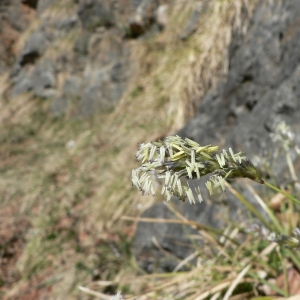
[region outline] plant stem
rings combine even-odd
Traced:
[[[287,252],[291,259],[297,267],[298,268],[300,268],[300,261],[298,256],[297,258],[297,255],[290,249],[285,249],[286,253]]]
[[[283,190],[279,188],[276,187],[270,183],[266,181],[264,181],[264,184],[275,191],[276,191],[284,195],[294,202],[295,203],[299,204],[300,206],[300,200],[297,199],[289,194]]]
[[[272,231],[273,229],[272,227],[267,221],[252,204],[249,203],[245,197],[243,197],[241,193],[237,192],[229,183],[225,182],[226,187],[229,189],[232,194],[236,196],[239,201],[246,206],[246,208],[254,214],[268,229]]]
[[[249,185],[247,185],[247,186],[250,191],[254,196],[258,202],[268,215],[269,217],[272,221],[278,232],[281,233],[283,232],[283,228],[280,224],[277,218],[271,210],[266,204],[258,195],[254,189]]]
[[[287,152],[286,155],[286,157],[289,169],[293,180],[296,182],[298,181],[298,178],[296,174],[294,166],[292,160],[290,152]]]

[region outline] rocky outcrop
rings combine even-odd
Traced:
[[[15,59],[16,49],[15,50],[16,43],[20,35],[25,29],[33,19],[35,15],[34,11],[26,5],[28,1],[24,1],[24,6],[17,0],[6,1],[1,0],[0,3],[0,37],[1,41],[0,46],[0,74],[4,73],[4,72],[9,70],[13,64]]]
[[[67,113],[74,116],[88,116],[97,111],[107,112],[113,109],[120,99],[135,75],[131,58],[131,52],[130,39],[141,36],[156,23],[162,28],[165,21],[164,16],[164,11],[161,7],[159,1],[146,0],[140,1],[122,0],[124,1],[74,0],[63,1],[55,0],[42,0],[38,1],[24,1],[29,7],[37,9],[37,19],[31,29],[27,31],[28,36],[19,52],[11,75],[13,84],[11,94],[13,98],[24,93],[31,93],[37,97],[51,101],[52,114],[57,117]],[[156,18],[158,12],[159,18]]]
[[[80,1],[78,9],[78,15],[81,21],[82,27],[87,30],[93,30],[98,27],[104,27],[108,28],[116,25],[116,21],[114,11],[114,1]]]
[[[299,61],[300,55],[297,50],[300,42],[300,30],[298,13],[300,9],[300,3],[296,1],[278,1],[271,3],[262,1],[253,17],[253,24],[243,41],[237,37],[232,42],[230,49],[230,64],[229,73],[224,83],[205,97],[195,118],[182,129],[179,134],[190,137],[203,144],[214,143],[224,146],[232,146],[237,150],[243,150],[250,154],[263,154],[272,148],[270,133],[274,132],[275,125],[284,120],[296,132],[300,131],[299,118],[300,101],[299,96]]]
[[[201,16],[202,10],[203,12],[204,4],[201,2],[197,2],[194,6],[193,10],[189,18],[187,23],[184,28],[182,33],[180,34],[180,38],[181,40],[185,40],[191,36],[196,30],[198,26],[199,20]]]
[[[285,121],[292,129],[296,133],[300,133],[300,95],[299,91],[300,81],[300,25],[299,13],[300,9],[300,1],[261,1],[254,14],[251,27],[243,39],[235,34],[229,50],[230,58],[229,73],[224,82],[205,96],[194,119],[177,133],[181,136],[191,138],[203,145],[210,144],[215,144],[226,147],[233,147],[236,151],[243,150],[249,155],[256,154],[265,157],[273,157],[275,147],[270,137],[270,133],[274,132],[276,125],[281,121]],[[173,270],[178,263],[172,255],[182,260],[193,252],[189,247],[190,243],[186,243],[191,232],[180,225],[145,223],[139,223],[136,236],[135,251],[139,259],[141,267],[148,271]],[[191,207],[187,203],[183,209],[183,204],[173,203],[185,218],[220,229],[225,219],[236,219],[237,203],[227,193],[222,200],[228,205],[222,208],[215,201],[211,202],[206,194],[204,203]],[[174,214],[170,217],[166,207],[155,203],[142,217],[160,218],[158,217],[174,218]],[[273,169],[274,175],[284,183],[285,159],[277,158],[274,162]],[[300,144],[300,135],[296,134],[296,142]],[[152,241],[156,238],[162,248]],[[171,252],[169,256],[162,249]],[[185,243],[184,251],[181,243]],[[153,261],[157,262],[154,269]]]

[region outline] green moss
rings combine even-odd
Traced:
[[[139,97],[143,92],[143,87],[139,86],[137,86],[131,91],[130,96],[130,97],[135,98]]]

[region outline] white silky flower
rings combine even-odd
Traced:
[[[229,151],[233,160],[234,160],[235,163],[236,161],[236,159],[232,149],[233,148],[229,148]]]
[[[177,187],[177,182],[179,175],[178,177],[178,173],[176,173],[171,177],[173,177],[172,182],[173,183],[171,188],[173,189],[171,190],[175,190],[176,185]]]
[[[155,153],[155,152],[157,148],[157,146],[152,145],[149,156],[149,159],[147,160],[152,161],[153,160]]]
[[[171,194],[169,190],[166,190],[166,200],[169,202],[171,198]]]
[[[152,145],[151,143],[147,143],[145,144],[143,143],[139,145],[139,148],[136,154],[136,157],[138,161],[146,162],[148,158],[149,150],[150,148],[151,150]]]
[[[190,203],[192,204],[196,203],[195,200],[195,199],[192,191],[189,187],[186,192],[187,197]]]
[[[209,145],[201,146],[197,143],[189,139],[183,139],[178,136],[169,136],[163,141],[160,140],[140,145],[135,157],[142,162],[139,168],[132,171],[132,184],[138,188],[144,194],[149,194],[156,195],[153,184],[157,178],[162,180],[161,194],[165,196],[169,202],[172,195],[176,196],[184,202],[186,196],[191,203],[195,203],[195,198],[192,191],[188,185],[182,178],[191,179],[196,179],[209,174],[213,174],[210,178],[210,180],[205,184],[211,195],[225,190],[225,183],[224,178],[228,178],[245,177],[260,183],[264,183],[256,167],[245,157],[241,157],[241,153],[234,153],[232,149],[220,151],[218,147]],[[199,187],[196,191],[199,202],[203,201]],[[156,178],[150,178],[148,173],[156,173]]]
[[[138,170],[132,170],[132,184],[137,187],[141,192],[142,189],[142,185],[141,187],[140,181],[138,175],[139,171],[138,173]]]
[[[295,229],[294,227],[293,233],[296,237],[300,238],[300,230],[297,226]]]
[[[163,164],[165,157],[165,147],[161,146],[160,149],[160,160]]]
[[[196,175],[198,179],[200,178],[200,174],[199,167],[202,165],[200,164],[195,164],[196,168],[195,166]]]
[[[220,189],[222,189],[222,191],[225,191],[225,181],[223,177],[215,175],[212,175],[209,180],[206,184],[206,186],[209,191],[210,195],[213,195],[220,192]]]
[[[189,179],[192,179],[192,174],[191,167],[186,167],[187,172]]]
[[[276,241],[277,237],[277,236],[275,232],[271,232],[267,237],[267,240],[274,242]]]
[[[121,291],[118,291],[116,295],[115,295],[109,300],[123,300],[123,298],[121,294]]]
[[[224,155],[222,153],[219,155],[218,153],[216,156],[218,162],[221,168],[225,166],[225,164],[226,164]]]
[[[196,162],[195,161],[195,152],[193,149],[191,152],[191,163],[194,168]]]
[[[195,190],[198,197],[199,202],[201,203],[203,200],[200,189],[200,187],[196,187]]]
[[[207,189],[208,189],[210,195],[213,195],[213,190],[211,181],[207,181],[205,184]]]
[[[168,185],[170,181],[171,175],[170,171],[167,171],[165,174],[165,186],[169,186]]]
[[[183,192],[182,185],[180,179],[177,179],[177,188],[180,196],[183,196]]]

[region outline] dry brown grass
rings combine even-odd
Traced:
[[[43,11],[40,17],[42,19],[47,22],[54,23],[61,20],[65,20],[70,18],[72,17],[76,17],[77,11],[77,5],[74,1],[70,0],[58,1],[60,0],[56,1],[51,1],[54,3],[51,3],[49,7]]]
[[[37,30],[41,24],[41,20],[39,19],[34,19],[30,24],[26,30],[26,31],[21,34],[19,38],[16,42],[14,49],[14,51],[16,54],[17,55],[24,49],[26,42],[31,34]]]
[[[246,32],[252,13],[257,1],[227,0],[229,1],[203,1],[202,11],[197,29],[193,35],[186,41],[180,41],[179,37],[195,5],[199,5],[198,1],[175,1],[169,11],[169,22],[164,32],[156,38],[134,48],[133,52],[144,62],[143,67],[146,75],[143,79],[151,78],[152,82],[148,90],[150,98],[157,96],[167,99],[168,104],[166,114],[169,120],[177,120],[169,128],[174,131],[181,127],[185,122],[193,116],[204,94],[224,78],[228,70],[228,47],[234,31],[242,35]],[[156,87],[160,85],[161,91]]]

